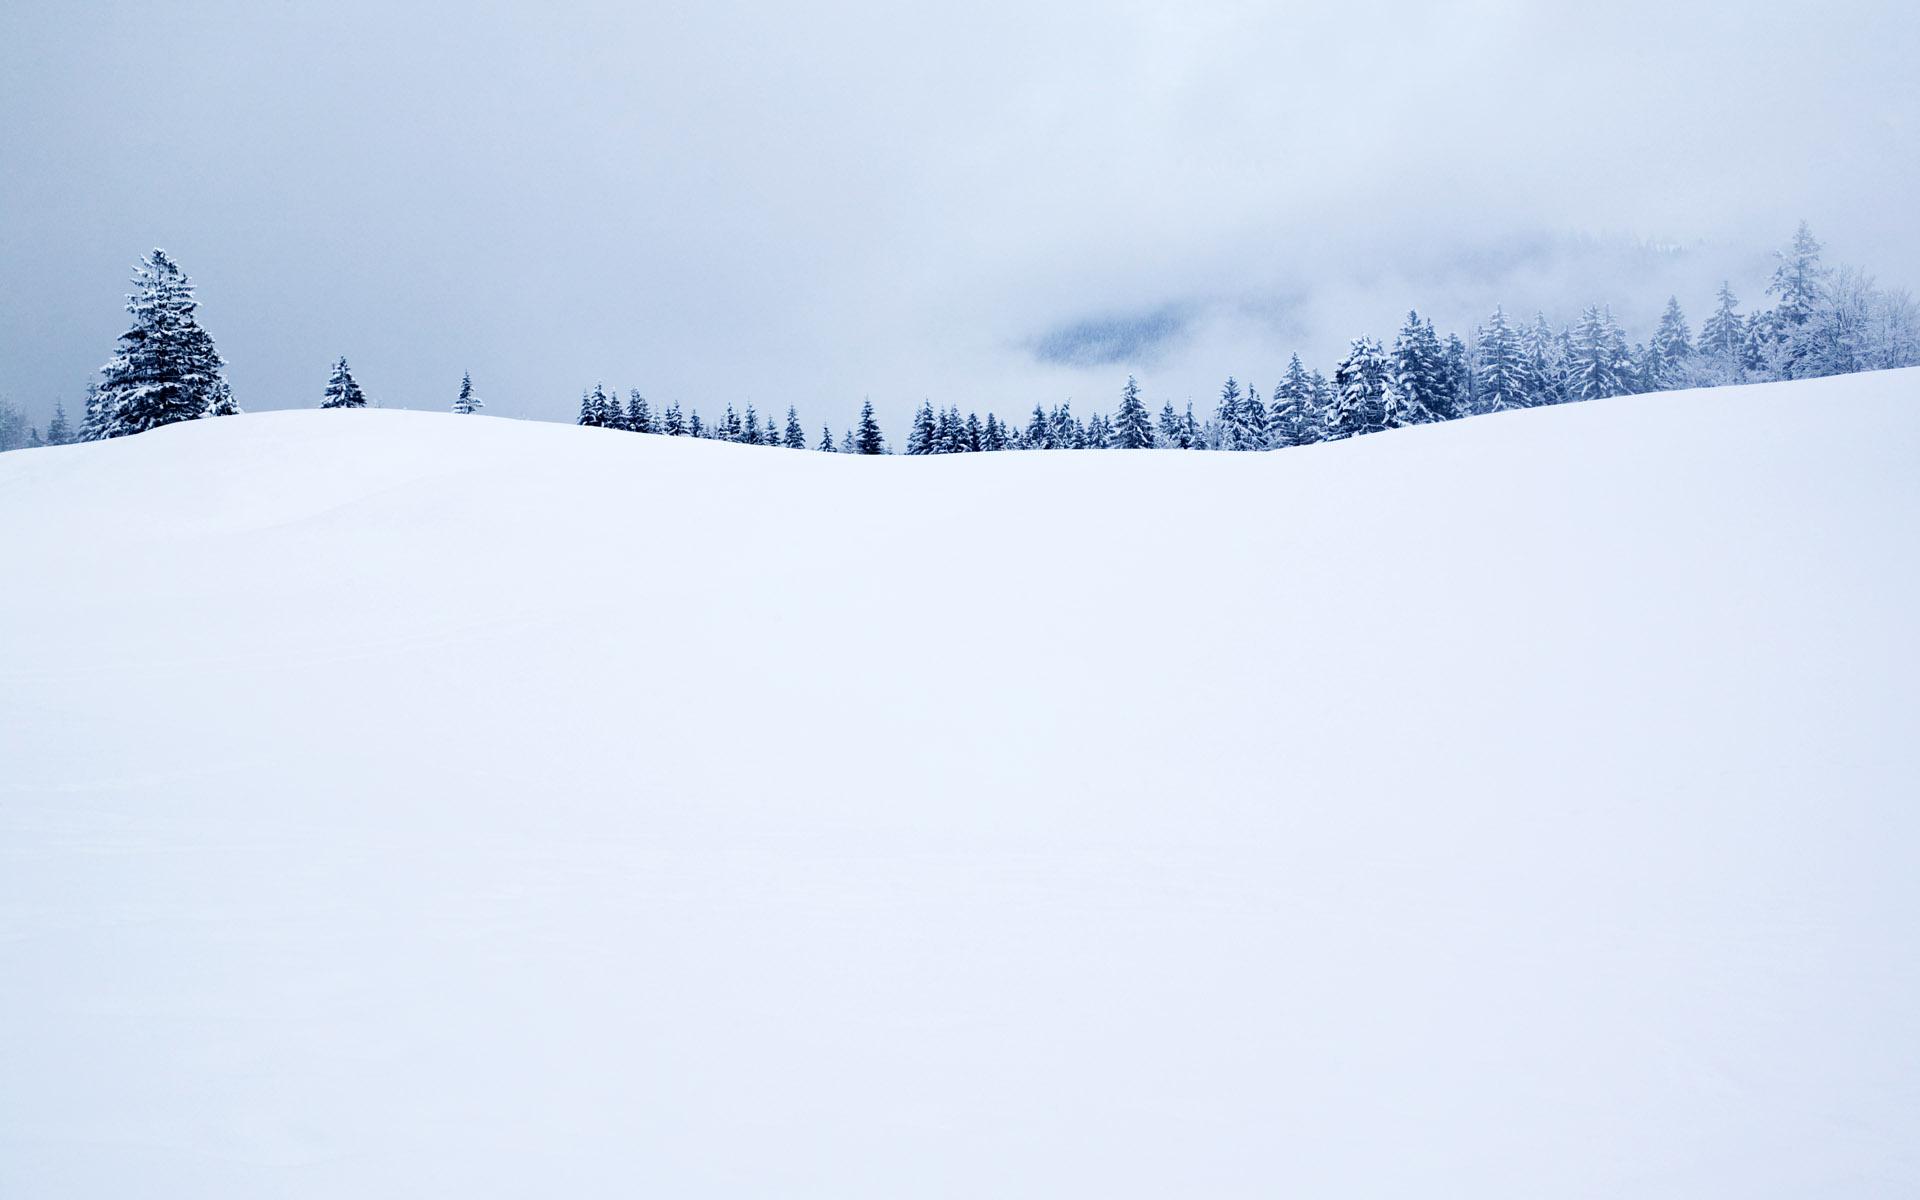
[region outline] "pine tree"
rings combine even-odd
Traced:
[[[756,410],[750,402],[746,407],[743,431],[740,440],[747,444],[758,445],[762,443],[761,427]]]
[[[1272,405],[1269,415],[1266,445],[1271,448],[1279,448],[1319,440],[1318,416],[1314,406],[1314,391],[1312,381],[1297,353],[1292,353],[1282,379],[1275,386]]]
[[[1061,449],[1079,449],[1084,447],[1084,432],[1072,413],[1070,397],[1054,409],[1049,418],[1048,438],[1051,447]]]
[[[1343,438],[1373,431],[1383,427],[1385,393],[1389,368],[1385,353],[1379,342],[1362,336],[1351,343],[1349,352],[1336,369],[1334,380],[1335,399],[1327,415],[1326,426],[1329,437]]]
[[[969,411],[963,429],[963,449],[968,452],[983,452],[986,448],[986,432],[985,427],[976,413]]]
[[[829,426],[823,425],[822,438],[816,449],[820,452],[829,453],[835,453],[836,449],[831,431]]]
[[[1537,312],[1535,322],[1523,333],[1522,346],[1526,367],[1526,395],[1529,407],[1563,403],[1567,400],[1565,338],[1556,336],[1543,314]]]
[[[1051,449],[1051,427],[1046,414],[1036,403],[1025,433],[1026,447],[1032,449]]]
[[[1803,220],[1797,228],[1791,247],[1775,256],[1781,260],[1770,281],[1767,293],[1780,298],[1775,310],[1781,324],[1794,327],[1806,325],[1822,302],[1824,282],[1828,274],[1820,259],[1822,247],[1814,238],[1807,223]]]
[[[1745,342],[1745,322],[1737,311],[1737,302],[1728,282],[1723,282],[1717,294],[1715,309],[1702,328],[1697,352],[1723,383],[1737,383],[1744,377],[1743,353]]]
[[[464,373],[457,398],[452,407],[452,411],[457,414],[468,415],[476,413],[484,406],[482,401],[474,395],[469,373]]]
[[[1690,328],[1676,298],[1671,296],[1649,343],[1648,350],[1649,367],[1647,384],[1649,391],[1684,386],[1688,380],[1695,350],[1691,339]]]
[[[1106,444],[1119,449],[1141,449],[1154,447],[1154,433],[1151,419],[1140,397],[1140,391],[1136,379],[1130,375],[1123,389],[1121,401],[1114,420],[1112,437]]]
[[[1526,407],[1530,404],[1529,371],[1522,337],[1509,323],[1502,308],[1497,307],[1488,321],[1477,333],[1478,357],[1477,409],[1486,413]]]
[[[665,435],[677,437],[686,435],[688,431],[679,403],[675,401],[670,403],[665,410],[662,422],[662,431]]]
[[[1443,419],[1465,416],[1477,411],[1477,402],[1472,355],[1467,346],[1457,334],[1450,334],[1444,343],[1442,361],[1442,393],[1448,416]]]
[[[697,439],[709,437],[709,432],[698,412],[697,409],[690,409],[686,427],[687,436]]]
[[[342,356],[335,363],[328,383],[324,391],[321,409],[366,407],[366,397],[352,376],[346,359]]]
[[[783,442],[785,448],[797,450],[806,450],[806,438],[794,407],[790,405],[786,418]]]
[[[45,439],[46,445],[57,446],[70,444],[74,439],[72,428],[62,403],[56,401],[54,414],[47,428]]]
[[[1207,440],[1208,444],[1218,450],[1234,451],[1251,449],[1241,391],[1237,380],[1230,375],[1222,386],[1215,417],[1215,436]]]
[[[99,395],[102,437],[120,437],[180,421],[237,412],[222,373],[224,365],[209,335],[198,324],[192,283],[162,250],[156,249],[134,269],[135,291],[128,296],[127,310],[134,319],[114,358],[103,367]]]
[[[990,411],[986,419],[982,442],[982,450],[989,452],[998,452],[1006,450],[1009,445],[1008,431],[1004,423],[999,420],[995,414]]]
[[[631,431],[651,434],[659,432],[658,424],[647,400],[636,388],[629,391],[626,426]]]
[[[1443,351],[1430,323],[1424,323],[1415,312],[1410,311],[1407,322],[1396,337],[1389,361],[1385,387],[1381,395],[1381,424],[1389,429],[1442,419],[1444,401],[1441,395],[1444,370]]]
[[[937,426],[930,401],[923,401],[922,405],[916,410],[906,443],[905,453],[914,456],[934,454]]]
[[[884,439],[874,414],[870,400],[866,400],[863,405],[859,420],[857,436],[855,440],[855,450],[862,455],[883,455],[886,449]]]
[[[1632,361],[1622,332],[1608,309],[1588,306],[1572,332],[1567,364],[1567,386],[1570,399],[1589,400],[1626,394],[1631,391]]]

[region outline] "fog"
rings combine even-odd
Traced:
[[[1697,323],[1722,277],[1751,305],[1761,298],[1769,257],[1804,216],[1837,259],[1865,264],[1889,284],[1920,284],[1920,238],[1910,217],[1920,178],[1920,96],[1910,68],[1920,20],[1901,2],[1797,4],[1225,3],[742,4],[374,4],[114,3],[6,6],[0,33],[0,393],[42,419],[58,398],[72,411],[126,323],[120,302],[135,257],[164,245],[195,279],[241,405],[261,409],[317,404],[331,359],[344,353],[373,399],[388,406],[445,407],[468,370],[493,414],[566,419],[594,381],[713,411],[732,401],[844,426],[867,395],[893,433],[921,398],[1010,414],[1065,398],[1105,408],[1131,371],[1154,400],[1208,396],[1228,372],[1269,386],[1292,350],[1327,368],[1354,334],[1389,336],[1410,305],[1462,332],[1495,304],[1565,319],[1582,303],[1610,303],[1639,335],[1671,292]]]

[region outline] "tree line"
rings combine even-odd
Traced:
[[[1155,414],[1130,376],[1113,412],[1077,417],[1068,401],[1013,420],[924,403],[916,411],[901,450],[910,455],[1045,449],[1277,449],[1473,415],[1646,392],[1823,376],[1920,364],[1920,309],[1906,292],[1880,289],[1858,269],[1825,265],[1820,244],[1803,221],[1767,285],[1773,305],[1743,315],[1730,285],[1721,284],[1713,310],[1696,334],[1672,297],[1646,342],[1632,344],[1608,307],[1590,306],[1569,326],[1554,328],[1543,315],[1517,322],[1499,307],[1467,337],[1439,335],[1430,321],[1411,311],[1391,342],[1356,337],[1329,377],[1293,356],[1268,392],[1229,376],[1210,412],[1164,402]],[[198,323],[192,284],[165,252],[156,249],[136,267],[127,307],[133,321],[88,393],[83,418],[76,428],[59,403],[44,433],[0,401],[0,450],[124,436],[174,422],[238,412],[212,339]],[[867,401],[856,423],[836,437],[829,426],[812,439],[792,406],[781,420],[730,404],[711,422],[677,401],[656,407],[635,389],[622,401],[617,391],[598,384],[582,392],[578,425],[833,453],[893,453]],[[336,360],[320,401],[323,408],[365,408],[369,400],[343,357]],[[464,374],[451,411],[471,415],[485,406]]]

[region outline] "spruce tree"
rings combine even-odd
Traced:
[[[1389,360],[1386,383],[1381,396],[1381,424],[1390,428],[1431,422],[1452,414],[1442,395],[1444,375],[1443,351],[1430,323],[1423,322],[1416,312],[1409,311],[1407,322],[1396,337]]]
[[[1154,447],[1154,434],[1151,418],[1140,396],[1140,390],[1135,378],[1130,374],[1123,389],[1121,401],[1113,423],[1113,432],[1108,444],[1117,449],[1144,449]]]
[[[323,393],[322,409],[341,408],[362,408],[366,406],[366,397],[352,376],[346,359],[342,356],[336,360],[329,380]]]
[[[659,432],[656,419],[647,400],[637,389],[632,389],[629,394],[626,427],[632,431],[652,434]]]
[[[70,444],[74,439],[72,428],[62,403],[56,401],[54,414],[47,428],[45,439],[46,445],[57,446]]]
[[[1036,402],[1025,433],[1026,447],[1032,449],[1051,449],[1050,434],[1051,427],[1046,414]]]
[[[820,452],[837,453],[832,434],[829,426],[823,425],[822,438],[816,449]]]
[[[784,448],[799,450],[806,450],[806,438],[794,407],[790,405],[786,418],[783,441]]]
[[[915,412],[905,446],[905,453],[914,456],[934,454],[937,426],[930,400],[924,402]]]
[[[1251,448],[1247,443],[1247,430],[1241,392],[1237,379],[1230,375],[1222,386],[1215,417],[1215,435],[1207,443],[1214,449],[1230,451],[1245,450]]]
[[[1509,324],[1502,308],[1496,307],[1488,321],[1477,333],[1478,355],[1477,409],[1486,413],[1525,407],[1529,404],[1529,373],[1522,336]]]
[[[451,410],[456,414],[469,415],[476,413],[484,406],[482,401],[474,395],[469,373],[464,372],[458,395]]]
[[[1648,382],[1649,391],[1682,386],[1688,381],[1694,352],[1689,326],[1675,296],[1671,296],[1649,343],[1650,378]]]
[[[1724,384],[1738,382],[1744,377],[1743,358],[1746,331],[1744,320],[1737,310],[1737,300],[1728,283],[1723,281],[1717,294],[1715,309],[1702,327],[1697,351]]]
[[[857,453],[863,455],[880,455],[885,453],[886,447],[880,428],[874,415],[870,399],[864,401],[859,420],[857,436],[854,441],[854,448]]]
[[[675,437],[687,435],[687,427],[678,401],[672,401],[665,409],[661,426],[661,431],[666,435]]]
[[[119,351],[102,369],[98,395],[102,411],[99,427],[102,437],[126,436],[180,421],[237,412],[222,373],[224,365],[209,335],[198,324],[192,283],[163,250],[156,249],[134,269],[135,291],[128,296],[127,309],[134,322],[121,338]]]
[[[1385,353],[1379,342],[1369,337],[1360,337],[1351,342],[1349,353],[1336,368],[1334,379],[1334,399],[1325,419],[1329,438],[1343,438],[1381,429],[1384,419],[1384,401],[1389,368]]]

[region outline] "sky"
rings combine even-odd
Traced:
[[[1006,415],[1071,398],[1080,412],[1109,407],[1130,372],[1154,401],[1208,400],[1228,373],[1269,388],[1293,351],[1326,370],[1356,334],[1390,337],[1410,307],[1463,334],[1496,304],[1565,321],[1586,303],[1607,303],[1642,337],[1671,292],[1698,325],[1723,277],[1750,308],[1797,220],[1808,219],[1833,259],[1864,265],[1886,285],[1920,286],[1920,88],[1913,69],[1920,17],[1902,0],[1616,3],[973,0],[970,4],[775,3],[90,2],[0,5],[0,395],[43,421],[57,399],[73,410],[127,322],[122,303],[132,262],[161,245],[192,275],[241,406],[264,409],[317,405],[333,358],[344,354],[377,404],[443,409],[467,370],[492,414],[567,420],[595,381],[715,413],[727,402],[845,426],[867,396],[891,430],[923,399]]]

